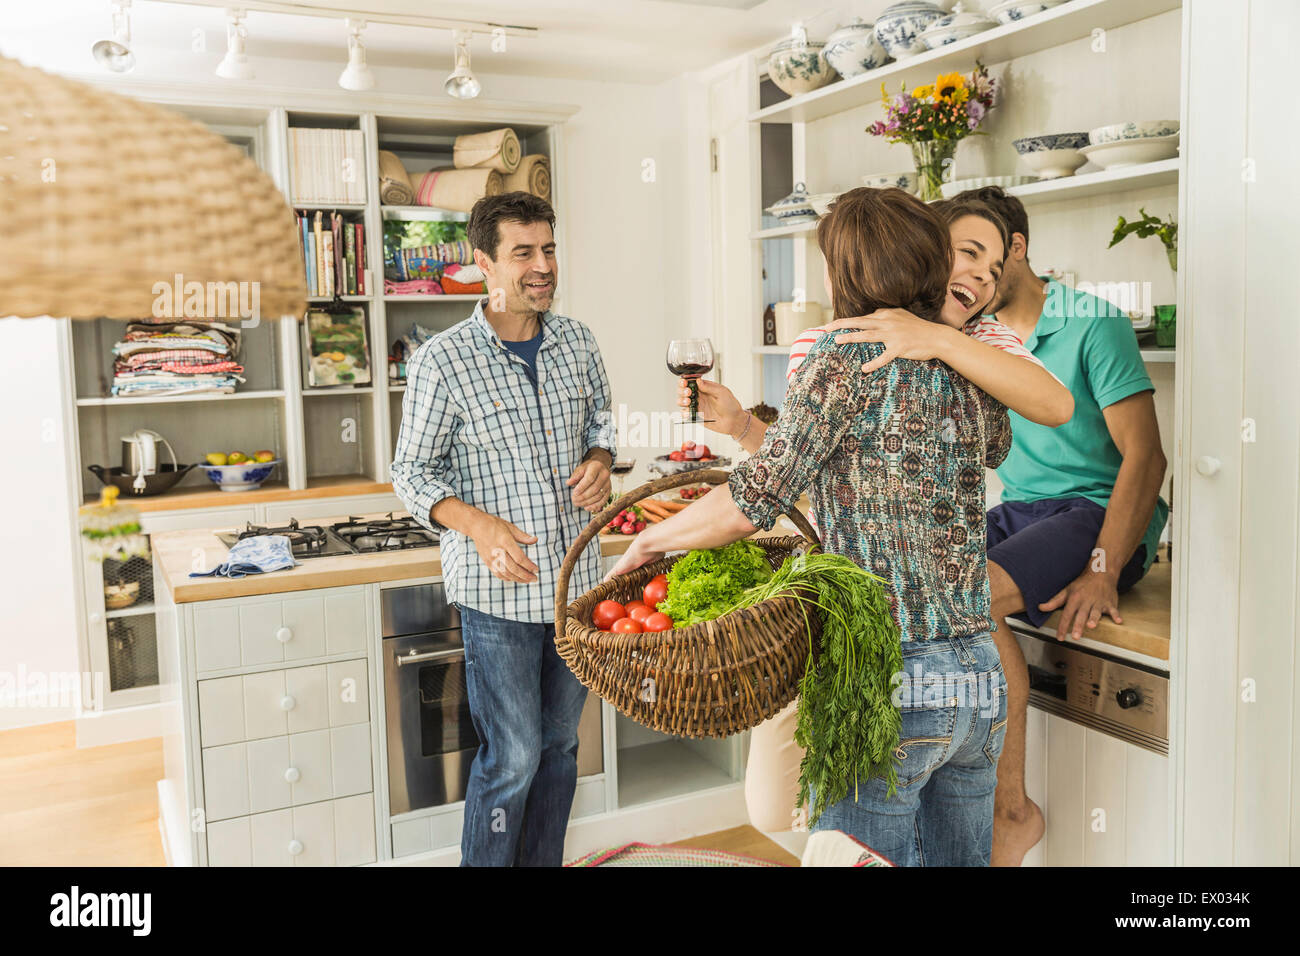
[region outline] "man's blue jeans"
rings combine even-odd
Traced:
[[[996,769],[1003,743],[1007,719],[1005,687],[999,656],[991,635],[903,642],[904,675],[894,691],[903,718],[897,755],[898,788],[891,798],[882,778],[874,777],[859,786],[856,800],[852,780],[845,798],[826,808],[812,829],[836,829],[847,833],[901,866],[987,866],[991,855]]]
[[[461,847],[463,866],[561,866],[564,840],[576,787],[578,726],[588,692],[564,664],[554,648],[554,625],[512,621],[460,606],[469,708],[481,744],[472,764],[465,802]]]

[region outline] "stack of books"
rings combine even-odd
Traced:
[[[338,295],[364,295],[368,292],[366,284],[365,228],[363,223],[346,221],[340,213],[332,212],[327,215],[318,210],[313,213],[299,212],[297,216],[299,237],[304,259],[308,296],[331,297]]]
[[[365,203],[367,179],[363,135],[360,130],[290,128],[289,133],[292,202],[301,204],[330,203]]]

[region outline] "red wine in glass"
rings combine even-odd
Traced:
[[[682,424],[715,421],[699,417],[697,379],[712,370],[714,363],[714,355],[711,343],[708,339],[685,339],[671,341],[668,348],[666,359],[668,369],[672,374],[686,379],[690,393],[690,416],[680,416],[676,423]]]

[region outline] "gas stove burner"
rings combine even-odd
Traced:
[[[292,555],[296,558],[342,555],[352,553],[351,549],[322,526],[302,526],[292,517],[286,525],[279,527],[258,526],[250,522],[241,530],[219,534],[218,538],[228,546],[247,538],[266,535],[277,535],[286,537],[289,541]]]
[[[368,519],[349,517],[349,521],[333,525],[331,530],[360,553],[403,550],[438,545],[438,536],[421,526],[412,517],[398,518],[389,513],[386,518]]]

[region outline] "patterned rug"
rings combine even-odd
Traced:
[[[566,867],[587,867],[608,866],[631,867],[784,867],[786,864],[718,850],[646,844],[636,842],[593,852],[565,864]]]

